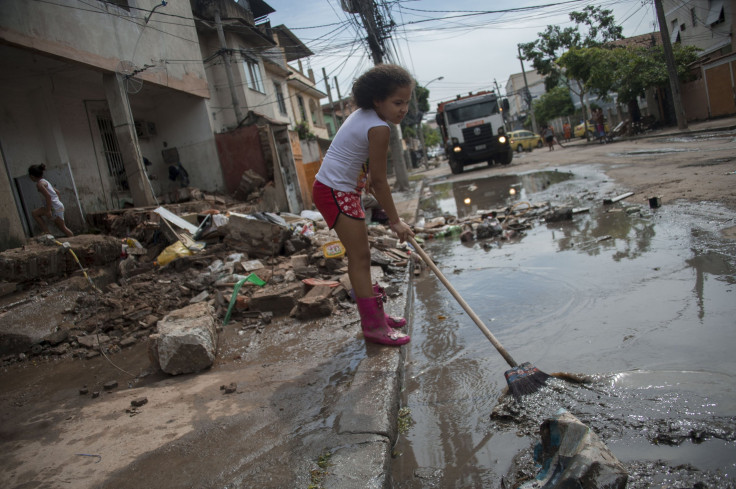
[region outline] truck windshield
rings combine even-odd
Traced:
[[[447,110],[447,117],[450,124],[453,124],[485,117],[499,113],[499,109],[497,101],[486,101],[471,105],[467,105],[452,109]]]

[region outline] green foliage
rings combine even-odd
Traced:
[[[299,140],[315,140],[317,139],[315,134],[311,132],[308,122],[303,120],[296,125],[295,129],[299,136]]]
[[[427,123],[422,126],[425,139],[425,146],[428,147],[436,146],[441,144],[441,135],[439,129],[435,128],[431,128]]]
[[[558,86],[541,96],[539,100],[535,101],[534,106],[534,110],[536,118],[541,121],[550,120],[559,117],[571,115],[575,112],[573,101],[567,88],[563,86]]]
[[[429,104],[428,100],[430,91],[427,88],[417,85],[415,89],[417,98],[418,107],[419,111],[424,113],[429,112]]]
[[[321,454],[318,458],[317,463],[318,468],[310,471],[310,483],[307,489],[322,489],[322,483],[328,474],[328,468],[330,464],[331,453],[327,451]]]
[[[586,6],[582,12],[570,12],[570,19],[575,22],[576,26],[563,28],[557,25],[548,25],[545,31],[538,33],[538,39],[532,42],[520,44],[522,58],[532,62],[533,67],[541,74],[547,77],[545,81],[545,86],[548,91],[571,77],[565,76],[557,61],[562,54],[573,48],[584,48],[598,46],[611,41],[622,38],[622,28],[616,24],[612,11],[595,6]]]
[[[621,102],[626,103],[634,99],[648,88],[653,87],[665,87],[669,81],[669,77],[662,46],[654,47],[641,47],[621,48],[613,50],[609,68],[612,74],[613,81],[610,86],[610,90],[617,92]],[[698,49],[693,46],[683,46],[679,44],[674,44],[673,49],[678,76],[683,81],[687,81],[690,75],[687,67],[696,60]]]

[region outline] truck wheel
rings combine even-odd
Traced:
[[[510,164],[513,158],[513,152],[511,148],[509,148],[507,152],[497,154],[495,158],[495,161],[503,165],[507,165]]]
[[[459,174],[463,172],[463,164],[456,160],[456,158],[450,157],[448,160],[449,165],[453,174]]]

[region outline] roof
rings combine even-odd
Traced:
[[[661,36],[661,32],[657,31],[649,33],[613,41],[607,44],[614,46],[627,47],[648,47],[662,45]]]
[[[284,25],[279,25],[272,28],[274,32],[277,36],[279,45],[284,49],[287,61],[292,61],[307,57],[314,54],[305,44]]]

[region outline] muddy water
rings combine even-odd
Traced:
[[[605,207],[601,200],[623,192],[594,169],[580,167],[569,173],[553,172],[433,185],[426,199],[425,218],[443,214],[463,215],[524,200],[591,208],[589,213],[576,215],[572,222],[538,225],[513,241],[464,244],[452,237],[427,241],[425,247],[451,282],[518,363],[528,360],[546,372],[566,371],[596,376],[595,383],[579,386],[557,380],[519,405],[498,401],[505,384],[506,363],[430,271],[415,279],[412,340],[407,353],[404,405],[410,409],[414,425],[397,443],[392,475],[397,488],[483,488],[510,487],[535,474],[530,449],[538,440],[538,424],[564,407],[592,428],[630,471],[629,488],[660,487],[691,487],[699,481],[707,487],[736,487],[736,356],[732,355],[736,339],[736,243],[732,240],[736,214],[714,204],[668,203],[658,209],[636,208],[623,201]]]

